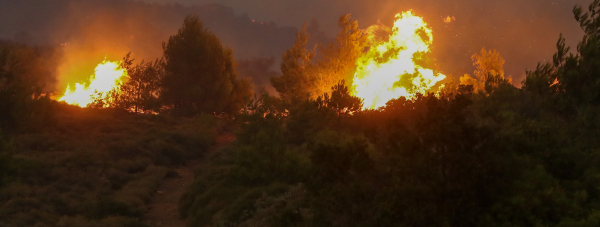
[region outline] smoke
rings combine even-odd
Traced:
[[[296,28],[279,26],[273,22],[253,20],[246,14],[235,14],[233,9],[219,4],[207,4],[199,6],[184,6],[177,4],[161,4],[122,0],[34,0],[13,1],[0,0],[0,39],[11,39],[31,45],[45,45],[60,46],[64,53],[59,65],[56,92],[63,92],[68,84],[87,80],[96,65],[104,60],[119,60],[130,51],[136,60],[152,60],[162,56],[162,44],[181,27],[184,17],[188,15],[197,15],[208,29],[212,31],[220,38],[224,45],[234,49],[235,59],[272,58],[277,59],[271,65],[272,69],[276,69],[282,53],[294,43]]]
[[[246,60],[242,60],[238,61],[237,72],[241,75],[251,78],[254,84],[255,94],[259,94],[263,87],[267,91],[272,94],[276,94],[276,90],[271,86],[270,82],[270,78],[278,75],[279,73],[277,71],[273,70],[276,60],[273,56],[270,58],[257,58]]]
[[[506,60],[505,71],[507,75],[514,75],[515,86],[525,77],[525,69],[534,69],[538,62],[550,61],[559,36],[562,32],[573,50],[583,34],[572,14],[572,8],[576,5],[583,5],[585,9],[593,0],[507,0],[503,1],[473,0],[452,1],[440,0],[373,0],[369,1],[359,0],[305,0],[301,1],[281,0],[146,0],[162,2],[178,2],[184,4],[199,4],[207,2],[217,2],[231,7],[235,10],[247,12],[253,18],[274,20],[283,25],[299,27],[304,21],[314,18],[321,22],[321,28],[333,37],[337,31],[337,19],[340,15],[351,13],[353,18],[358,20],[363,29],[380,21],[390,27],[395,14],[412,9],[417,15],[422,16],[433,29],[434,42],[432,49],[440,69],[445,73],[457,77],[465,73],[472,73],[474,70],[470,56],[484,48],[498,50]],[[449,17],[454,19],[449,23],[443,23]]]
[[[311,0],[300,1],[266,0],[147,0],[143,1],[113,0],[0,0],[0,39],[10,39],[29,44],[40,45],[62,45],[64,56],[60,62],[57,91],[64,91],[67,83],[79,82],[88,78],[96,65],[105,59],[118,60],[130,51],[137,60],[145,59],[150,60],[161,56],[163,42],[176,33],[186,15],[195,14],[221,39],[224,45],[233,48],[237,60],[260,58],[276,58],[270,70],[277,70],[282,52],[291,47],[295,39],[295,33],[305,21],[311,36],[310,44],[330,42],[338,31],[337,24],[340,15],[351,13],[363,29],[379,22],[390,27],[396,13],[412,9],[417,15],[422,16],[433,30],[432,54],[439,69],[447,75],[457,77],[474,71],[470,56],[482,48],[498,50],[506,60],[505,69],[506,75],[513,75],[516,86],[525,77],[525,69],[533,69],[538,62],[551,60],[559,34],[563,33],[573,50],[583,34],[573,18],[571,10],[574,5],[587,6],[591,0],[545,0],[529,1],[513,0],[499,1],[477,0],[450,1],[436,0],[405,1],[385,0],[333,0],[329,1]],[[241,76],[248,76],[245,70],[240,70]],[[454,19],[450,22],[444,22],[449,17]]]

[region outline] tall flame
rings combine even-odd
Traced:
[[[414,98],[417,93],[425,94],[447,76],[434,73],[433,70],[425,68],[414,61],[420,61],[424,53],[429,52],[429,47],[432,42],[432,30],[428,28],[426,24],[421,17],[414,16],[411,11],[401,13],[397,14],[393,29],[388,41],[375,41],[375,44],[369,49],[368,53],[357,60],[357,71],[354,78],[352,94],[364,100],[364,108],[369,109],[375,109],[384,106],[389,100],[401,97],[405,97],[409,99]]]
[[[90,83],[88,87],[85,83],[76,83],[73,91],[69,85],[64,94],[59,100],[72,105],[77,105],[81,107],[85,107],[92,102],[97,95],[104,96],[111,90],[119,87],[120,82],[128,78],[127,71],[120,66],[120,62],[104,61],[97,66],[96,66],[94,75],[90,76]]]

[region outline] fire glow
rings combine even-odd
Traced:
[[[94,74],[90,78],[90,84],[80,83],[75,83],[75,89],[71,91],[71,86],[69,85],[63,96],[59,100],[75,106],[86,107],[93,102],[94,98],[102,98],[106,97],[107,93],[114,89],[119,89],[121,83],[128,78],[127,71],[120,66],[120,62],[113,62],[104,60],[105,61],[96,66]]]
[[[393,29],[388,41],[383,41],[375,42],[366,54],[357,60],[357,71],[354,78],[353,89],[352,94],[363,99],[365,109],[375,109],[386,105],[389,100],[401,97],[405,97],[408,99],[416,98],[417,93],[425,94],[435,87],[438,83],[446,78],[444,74],[434,73],[433,69],[428,69],[414,62],[423,54],[429,52],[429,47],[432,43],[433,38],[431,29],[429,29],[421,17],[413,15],[411,11],[401,13],[397,14]]]

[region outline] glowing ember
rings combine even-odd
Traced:
[[[357,71],[354,78],[353,89],[352,94],[363,99],[364,99],[364,108],[369,109],[375,109],[384,106],[389,100],[401,97],[405,97],[408,99],[414,98],[417,93],[425,94],[445,78],[445,75],[439,74],[435,74],[432,69],[427,69],[422,66],[415,63],[415,60],[419,60],[423,53],[427,53],[432,42],[432,32],[422,18],[412,15],[411,11],[396,15],[396,20],[388,41],[380,41],[375,43],[370,49],[367,54],[357,60]]]
[[[106,96],[107,93],[113,89],[119,87],[120,82],[128,78],[126,70],[120,67],[120,62],[113,62],[105,60],[95,68],[95,73],[90,78],[91,83],[87,87],[85,83],[76,83],[73,91],[69,85],[64,95],[58,100],[73,105],[77,105],[81,107],[85,107],[92,102],[97,95]]]
[[[448,16],[442,20],[446,23],[450,23],[456,20],[455,17],[452,17]]]

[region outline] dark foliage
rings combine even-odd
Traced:
[[[147,203],[155,193],[157,185],[165,176],[170,168],[183,164],[189,159],[201,157],[214,140],[213,118],[179,119],[163,116],[133,114],[115,109],[82,109],[78,107],[54,103],[55,121],[52,125],[43,127],[39,126],[39,130],[14,133],[8,140],[0,139],[0,209],[0,226],[146,226],[141,220],[148,210]]]
[[[589,12],[583,13],[579,6],[574,9],[575,17],[586,33],[575,54],[570,54],[561,36],[553,62],[530,71],[521,89],[512,86],[509,80],[499,74],[489,73],[483,78],[481,90],[475,94],[473,85],[463,85],[438,96],[432,94],[420,95],[411,101],[403,98],[389,101],[384,108],[377,110],[360,110],[360,99],[350,96],[342,82],[333,88],[333,92],[313,100],[278,102],[269,96],[256,102],[261,107],[247,112],[238,142],[224,150],[199,171],[195,184],[182,201],[182,214],[189,218],[191,226],[596,226],[600,224],[600,189],[598,185],[600,170],[597,165],[600,161],[599,123],[600,111],[598,77],[600,71],[599,48],[600,0],[590,6]],[[241,168],[245,177],[239,178]]]
[[[305,24],[301,31],[296,33],[297,39],[292,48],[288,49],[282,56],[281,71],[283,75],[270,78],[273,86],[279,93],[283,100],[290,102],[294,99],[306,99],[313,98],[318,94],[315,85],[317,78],[315,74],[315,67],[312,62],[314,57],[316,56],[316,49],[310,50],[307,49],[308,39],[310,38],[310,34],[306,31],[307,28]]]
[[[20,129],[29,127],[28,125],[51,121],[51,112],[45,110],[50,102],[50,98],[43,95],[45,85],[50,82],[48,78],[53,78],[54,74],[52,67],[56,66],[53,58],[55,50],[49,47],[31,47],[20,44],[2,41],[0,40],[0,131],[7,133]]]
[[[298,43],[284,55],[283,76],[272,80],[281,97],[272,97],[264,90],[248,103],[243,98],[251,88],[236,79],[231,53],[193,17],[187,18],[182,29],[165,44],[165,62],[141,63],[134,67],[126,57],[124,65],[132,71],[132,81],[125,90],[124,107],[112,109],[84,109],[56,103],[40,97],[39,85],[28,69],[37,52],[25,46],[3,46],[1,58],[0,91],[3,107],[10,111],[0,113],[0,226],[144,226],[140,221],[152,192],[171,167],[182,164],[188,159],[201,156],[216,136],[213,113],[243,113],[234,119],[239,129],[234,143],[206,157],[188,190],[180,200],[180,215],[194,226],[600,226],[600,140],[600,51],[600,0],[596,0],[585,14],[579,6],[574,9],[575,18],[586,33],[575,53],[570,53],[563,38],[559,38],[553,61],[528,72],[522,88],[516,88],[500,73],[480,72],[481,86],[463,85],[438,95],[421,93],[411,100],[401,98],[389,101],[385,107],[377,110],[362,110],[362,100],[352,96],[343,80],[320,96],[304,86],[313,72],[312,53],[305,49],[307,34],[298,32]],[[124,110],[134,108],[136,112],[155,111],[156,91],[177,115],[206,114],[191,118],[168,115],[133,114]],[[356,24],[343,16],[348,29]],[[358,35],[360,31],[351,29],[341,33]],[[160,80],[162,88],[148,82]],[[349,66],[343,74],[353,71]]]
[[[165,74],[161,81],[162,88],[161,97],[165,104],[171,107],[174,113],[189,116],[201,113],[230,114],[236,114],[249,99],[252,95],[252,87],[248,80],[239,80],[234,67],[233,52],[228,48],[223,47],[219,39],[211,32],[206,29],[197,17],[189,16],[184,21],[183,26],[176,35],[171,36],[168,42],[163,43],[165,65],[164,66]]]
[[[352,114],[361,110],[363,106],[363,102],[359,97],[351,96],[346,85],[344,79],[335,85],[331,88],[331,96],[328,92],[316,99],[318,104],[319,102],[319,106],[324,106],[330,108],[339,116],[348,116]]]

